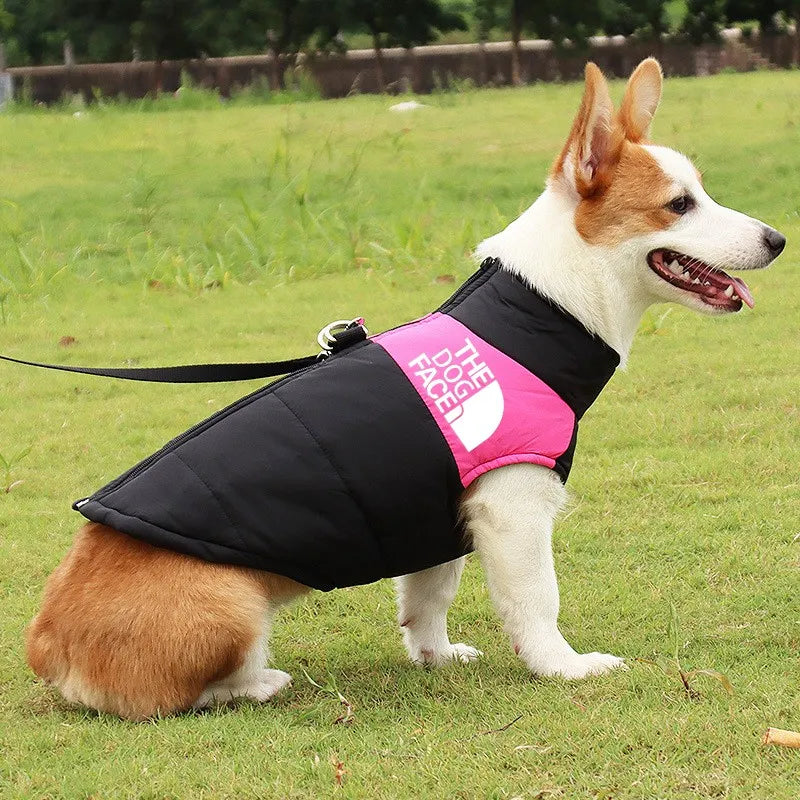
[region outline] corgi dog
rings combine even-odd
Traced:
[[[606,81],[594,63],[586,65],[584,95],[567,140],[554,162],[543,194],[516,221],[478,246],[478,257],[496,260],[520,285],[567,314],[625,363],[643,312],[653,303],[675,302],[706,314],[726,314],[754,304],[745,282],[722,271],[763,269],[784,249],[785,237],[762,222],[717,204],[705,191],[698,171],[683,154],[649,143],[649,129],[661,97],[662,75],[658,61],[646,59],[632,72],[619,110],[613,108]],[[69,552],[47,581],[42,608],[27,630],[27,662],[38,676],[57,687],[67,700],[137,721],[243,697],[265,702],[290,683],[289,674],[267,666],[270,623],[276,609],[310,589],[291,576],[233,563],[215,563],[148,543],[94,520],[80,530]],[[517,654],[535,675],[579,679],[625,666],[622,658],[602,652],[576,653],[558,629],[559,594],[551,546],[554,523],[566,500],[565,488],[551,464],[507,460],[481,473],[459,497],[458,514],[470,547],[479,553],[492,600]],[[409,659],[418,664],[441,665],[451,661],[470,662],[482,655],[475,647],[449,641],[446,614],[458,588],[464,562],[462,557],[396,577],[400,624]]]

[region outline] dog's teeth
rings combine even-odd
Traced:
[[[688,281],[691,277],[689,272],[688,271],[684,271],[681,276],[683,279]]]
[[[669,270],[675,275],[677,276],[681,275],[682,270],[680,265],[677,260],[673,260],[668,266]]]
[[[693,284],[700,284],[700,282],[699,278],[694,278],[692,281]]]
[[[705,286],[709,286],[711,285],[709,281],[705,281],[703,285]]]
[[[740,299],[738,295],[734,294],[732,295],[732,299],[737,300],[739,300]]]
[[[732,298],[734,295],[733,285],[729,285],[724,292],[725,296],[729,297],[727,298]]]

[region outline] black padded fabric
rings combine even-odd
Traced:
[[[380,345],[368,340],[256,391],[174,439],[155,454],[73,507],[87,518],[159,546],[215,562],[237,564],[274,572],[322,590],[367,583],[424,569],[460,557],[470,550],[456,519],[463,488],[455,461],[433,417],[402,371]],[[440,309],[545,381],[569,404],[579,419],[612,375],[620,360],[617,354],[568,315],[524,286],[491,258]],[[555,469],[564,481],[569,474],[577,433],[577,422],[569,449],[556,461]]]

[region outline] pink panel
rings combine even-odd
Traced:
[[[455,457],[462,483],[465,487],[482,473],[496,467],[511,463],[528,462],[553,467],[558,456],[565,452],[571,440],[575,421],[573,411],[549,386],[450,316],[434,313],[416,322],[374,337],[400,367],[419,394],[436,421]]]

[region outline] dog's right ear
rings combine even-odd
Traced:
[[[551,171],[551,178],[572,190],[580,197],[587,197],[597,192],[608,179],[610,171],[617,159],[620,147],[612,122],[614,111],[606,81],[600,69],[590,61],[585,67],[585,87],[582,102],[567,140]]]
[[[649,58],[640,63],[629,79],[619,113],[619,119],[626,138],[634,144],[648,139],[652,119],[658,107],[661,98],[663,78],[661,67],[657,59]]]

